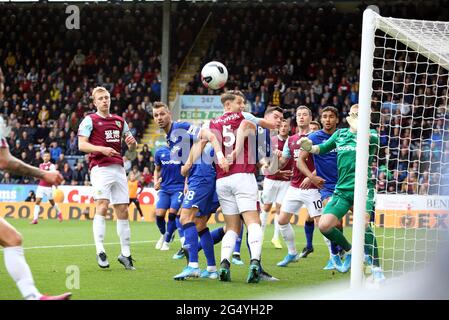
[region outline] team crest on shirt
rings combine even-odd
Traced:
[[[121,128],[121,122],[119,121],[115,121],[116,125],[120,128]]]

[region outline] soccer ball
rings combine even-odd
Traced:
[[[226,67],[221,63],[217,61],[213,61],[208,63],[202,68],[201,75],[201,80],[203,84],[206,88],[214,89],[214,90],[222,88],[226,84],[228,77],[228,72]]]

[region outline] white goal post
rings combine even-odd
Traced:
[[[364,287],[364,263],[365,259],[364,244],[368,173],[372,169],[369,160],[369,137],[370,127],[376,126],[378,132],[388,132],[382,136],[390,143],[392,138],[398,140],[398,146],[379,145],[380,152],[375,155],[378,173],[380,164],[388,177],[376,180],[376,185],[386,187],[385,194],[391,193],[402,199],[421,196],[428,200],[433,196],[447,196],[447,188],[443,188],[449,173],[444,169],[449,152],[446,148],[448,140],[449,116],[448,108],[449,94],[448,90],[449,68],[449,22],[424,21],[383,17],[369,8],[364,11],[361,50],[359,100],[359,114],[357,140],[355,185],[353,217],[351,276],[351,288],[358,289]],[[394,252],[387,258],[401,260],[401,270],[406,271],[406,251],[413,251],[417,262],[417,249],[407,249],[407,233],[411,234],[410,230],[401,231],[402,251],[400,256]],[[389,240],[385,235],[379,250],[385,249]],[[396,183],[397,177],[403,174],[406,178],[405,182]],[[430,241],[430,232],[424,230],[424,241]],[[420,148],[429,148],[429,158]],[[437,176],[438,180],[429,181],[429,177]],[[438,233],[434,241],[439,242]],[[416,162],[419,169],[414,170]],[[390,136],[394,130],[396,136]],[[425,250],[430,251],[426,244]],[[397,231],[392,231],[394,237]],[[433,182],[435,188],[431,190]],[[417,187],[413,190],[415,182]]]

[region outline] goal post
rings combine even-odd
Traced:
[[[381,266],[393,276],[415,269],[417,265],[425,265],[440,243],[445,240],[445,233],[440,231],[440,222],[447,221],[446,207],[433,211],[427,217],[425,212],[434,208],[425,208],[425,202],[439,201],[449,204],[449,157],[449,72],[449,22],[411,20],[383,17],[369,7],[364,11],[362,32],[359,97],[359,118],[357,138],[355,185],[354,198],[351,273],[350,288],[359,289],[364,286],[365,236],[365,221],[368,179],[372,179],[377,197],[388,196],[383,198],[381,207],[376,206],[376,212],[382,211],[382,216],[375,219]],[[369,141],[370,129],[376,129],[380,141],[372,163],[369,163]],[[427,219],[425,224],[421,219]]]

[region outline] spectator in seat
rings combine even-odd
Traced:
[[[87,171],[82,161],[78,161],[77,164],[76,168],[73,171],[72,177],[72,181],[76,181],[76,185],[83,185],[85,180],[85,177],[87,173]]]
[[[142,155],[144,159],[148,161],[152,155],[152,153],[149,149],[149,148],[148,144],[144,144],[142,148],[142,151],[140,151],[141,156]]]
[[[65,154],[68,155],[76,155],[79,153],[78,144],[78,140],[76,136],[75,132],[72,131],[71,130],[69,139],[67,141]]]
[[[136,166],[140,172],[143,172],[143,169],[148,166],[149,158],[146,158],[142,155],[142,152],[138,154],[136,159],[133,163],[133,166]]]
[[[152,187],[152,182],[153,176],[148,167],[144,167],[141,177],[143,181],[142,182],[143,186],[146,187],[150,187],[150,184]]]
[[[35,138],[35,141],[40,144],[40,143],[44,142],[47,137],[48,137],[50,132],[50,128],[47,127],[47,122],[45,121],[43,121],[41,125],[37,130]]]
[[[13,184],[14,182],[11,178],[10,174],[9,172],[5,172],[2,179],[1,179],[0,183],[5,184]]]
[[[60,146],[59,148],[57,141],[53,141],[55,142],[52,142],[50,149],[51,158],[53,161],[54,162],[59,159],[59,157],[62,152],[62,150]]]
[[[66,159],[65,158],[65,154],[63,153],[62,152],[59,156],[58,161],[57,159],[56,163],[58,170],[62,170],[62,169],[66,163],[68,163]]]
[[[255,100],[253,104],[252,102],[252,108],[251,112],[257,117],[263,117],[266,107],[265,103],[261,101],[261,99],[260,95],[255,96]]]
[[[68,163],[65,163],[62,170],[60,172],[64,179],[63,185],[64,184],[70,184],[72,180],[73,172],[73,171]]]

